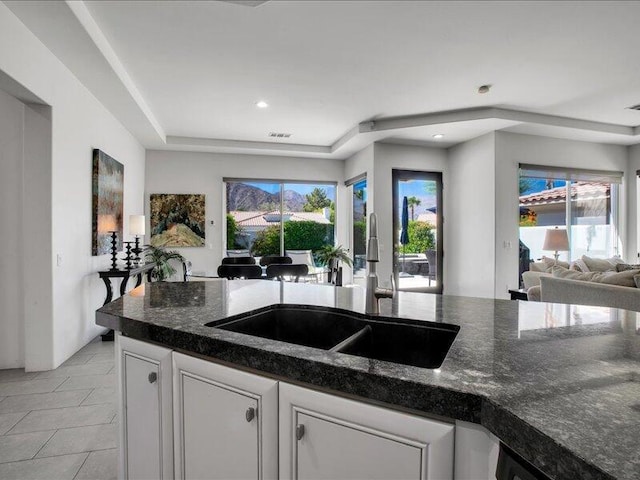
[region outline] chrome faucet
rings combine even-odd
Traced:
[[[377,218],[375,213],[371,213],[369,220],[369,237],[367,246],[366,259],[368,266],[366,288],[366,299],[365,312],[368,314],[380,314],[379,301],[380,298],[393,298],[394,294],[394,279],[391,275],[391,282],[392,288],[382,288],[378,286],[378,278],[376,270],[379,259],[379,247],[377,233]]]

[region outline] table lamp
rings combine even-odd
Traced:
[[[146,224],[144,215],[130,215],[129,224],[129,233],[135,236],[135,248],[131,250],[135,255],[135,260],[136,264],[140,264],[141,259],[139,254],[143,251],[140,247],[140,236],[145,236],[145,224]]]
[[[556,226],[555,228],[546,230],[545,238],[543,248],[543,250],[554,251],[554,256],[556,264],[559,256],[559,251],[569,251],[569,241],[567,231],[566,229],[560,229]]]

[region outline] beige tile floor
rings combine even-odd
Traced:
[[[113,342],[101,342],[99,336],[54,371],[27,373],[20,369],[0,370],[0,480],[29,480],[33,479],[60,480],[86,479],[99,480],[117,479],[117,424]]]

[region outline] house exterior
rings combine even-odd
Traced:
[[[279,210],[266,212],[256,211],[233,211],[229,212],[234,219],[240,231],[236,235],[236,242],[244,247],[249,248],[253,243],[258,233],[269,227],[278,225],[282,222],[296,222],[309,221],[321,224],[330,225],[329,214],[329,209],[324,209],[324,212],[297,212],[285,211],[281,216]]]

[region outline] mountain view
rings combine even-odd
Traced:
[[[241,183],[232,182],[227,185],[227,207],[228,211],[259,211],[278,210],[280,207],[280,198],[279,193],[270,193],[258,187]],[[305,196],[293,190],[284,190],[284,199],[285,211],[301,212],[306,201]]]

